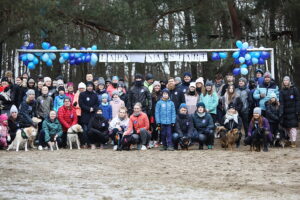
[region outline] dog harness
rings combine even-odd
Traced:
[[[24,130],[25,129],[21,129],[21,135],[23,139],[28,139],[28,138]]]

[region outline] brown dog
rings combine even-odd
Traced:
[[[229,147],[232,151],[233,149],[233,147],[235,143],[238,139],[239,136],[238,131],[239,133],[238,129],[234,129],[229,131],[228,131],[226,135],[228,144],[228,149]]]
[[[222,148],[226,148],[224,149],[228,148],[227,130],[226,129],[224,126],[218,126],[216,129],[215,133],[216,133],[215,137],[218,138],[220,138],[220,140]]]

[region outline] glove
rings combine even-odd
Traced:
[[[7,141],[10,142],[11,140],[11,138],[9,134],[7,137]]]

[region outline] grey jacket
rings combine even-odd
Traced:
[[[48,96],[46,96],[46,97],[42,95],[37,98],[37,116],[39,117],[46,118],[49,114],[50,112],[53,108],[53,101],[52,97]]]

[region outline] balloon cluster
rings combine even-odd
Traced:
[[[20,61],[23,61],[24,65],[28,67],[30,69],[35,69],[35,67],[39,62],[39,60],[36,54],[30,53],[21,53],[19,57]],[[29,43],[21,47],[21,49],[34,49],[35,46],[34,43]]]
[[[232,56],[234,59],[234,63],[240,65],[240,67],[233,70],[233,74],[237,76],[238,75],[242,74],[243,75],[247,75],[248,73],[248,67],[253,65],[258,64],[263,65],[268,58],[270,58],[270,53],[265,51],[254,52],[254,51],[249,52],[248,49],[253,49],[252,45],[251,47],[247,42],[244,42],[244,43],[239,40],[235,42],[238,49],[239,47],[239,51],[237,51],[232,54]],[[260,49],[264,49],[262,46]]]
[[[227,53],[225,52],[213,52],[212,55],[212,60],[214,61],[222,59],[226,59],[227,57]]]
[[[70,65],[78,65],[82,63],[89,63],[93,66],[95,66],[98,60],[98,58],[97,54],[93,53],[61,53],[60,55],[59,62],[62,64],[66,62],[67,61],[69,61]],[[81,47],[80,50],[97,50],[97,46],[96,45],[92,45],[94,46],[87,48]],[[69,46],[65,46],[64,49],[65,50],[76,50],[76,48],[70,48]]]
[[[56,57],[55,53],[39,53],[37,54],[41,56],[41,60],[46,63],[46,65],[50,67],[53,66],[53,61],[54,59],[55,61]],[[57,47],[55,46],[51,46],[49,42],[43,42],[42,44],[42,48],[45,50],[57,50]]]

